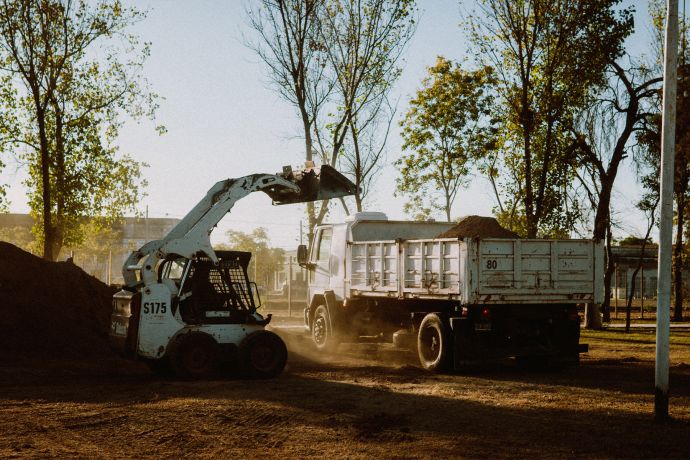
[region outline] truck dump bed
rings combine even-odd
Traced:
[[[497,238],[438,238],[411,240],[357,241],[348,243],[346,262],[346,296],[378,296],[405,298],[457,299],[467,304],[601,303],[603,299],[603,243],[590,240],[508,239]]]

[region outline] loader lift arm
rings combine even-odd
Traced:
[[[138,286],[151,284],[157,282],[157,269],[159,262],[170,255],[174,255],[191,259],[201,252],[215,263],[219,260],[211,245],[210,234],[217,224],[232,208],[237,201],[256,191],[262,191],[271,197],[273,204],[301,203],[340,197],[355,194],[356,187],[350,180],[328,165],[317,167],[308,164],[304,169],[294,171],[289,167],[284,167],[282,173],[274,174],[253,174],[238,178],[222,180],[213,185],[204,197],[164,238],[148,242],[139,249],[131,253],[123,265],[123,276],[125,283],[125,289],[135,291]],[[141,272],[141,281],[136,276],[137,270]]]

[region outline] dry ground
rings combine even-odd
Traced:
[[[431,375],[415,367],[415,359],[407,353],[373,345],[346,346],[337,357],[316,357],[304,337],[283,328],[291,352],[288,367],[282,377],[267,381],[223,380],[208,382],[179,382],[154,379],[144,367],[107,359],[97,365],[20,361],[0,367],[0,457],[219,457],[432,457],[643,457],[690,458],[690,332],[672,331],[671,406],[672,421],[664,425],[653,423],[654,337],[650,332],[584,332],[583,342],[591,344],[579,367],[553,372],[522,372],[509,362],[473,369],[454,375]]]

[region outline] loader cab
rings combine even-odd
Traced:
[[[219,261],[217,265],[205,256],[201,256],[187,262],[184,266],[180,280],[178,300],[180,315],[183,321],[188,324],[203,324],[226,323],[234,324],[246,323],[261,304],[259,293],[255,283],[249,281],[247,269],[252,253],[236,251],[216,251]],[[173,274],[181,267],[171,263],[168,273]]]

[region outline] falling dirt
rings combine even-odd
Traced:
[[[438,235],[437,238],[519,238],[519,235],[502,227],[495,218],[472,215],[462,218],[457,225],[446,231]]]

